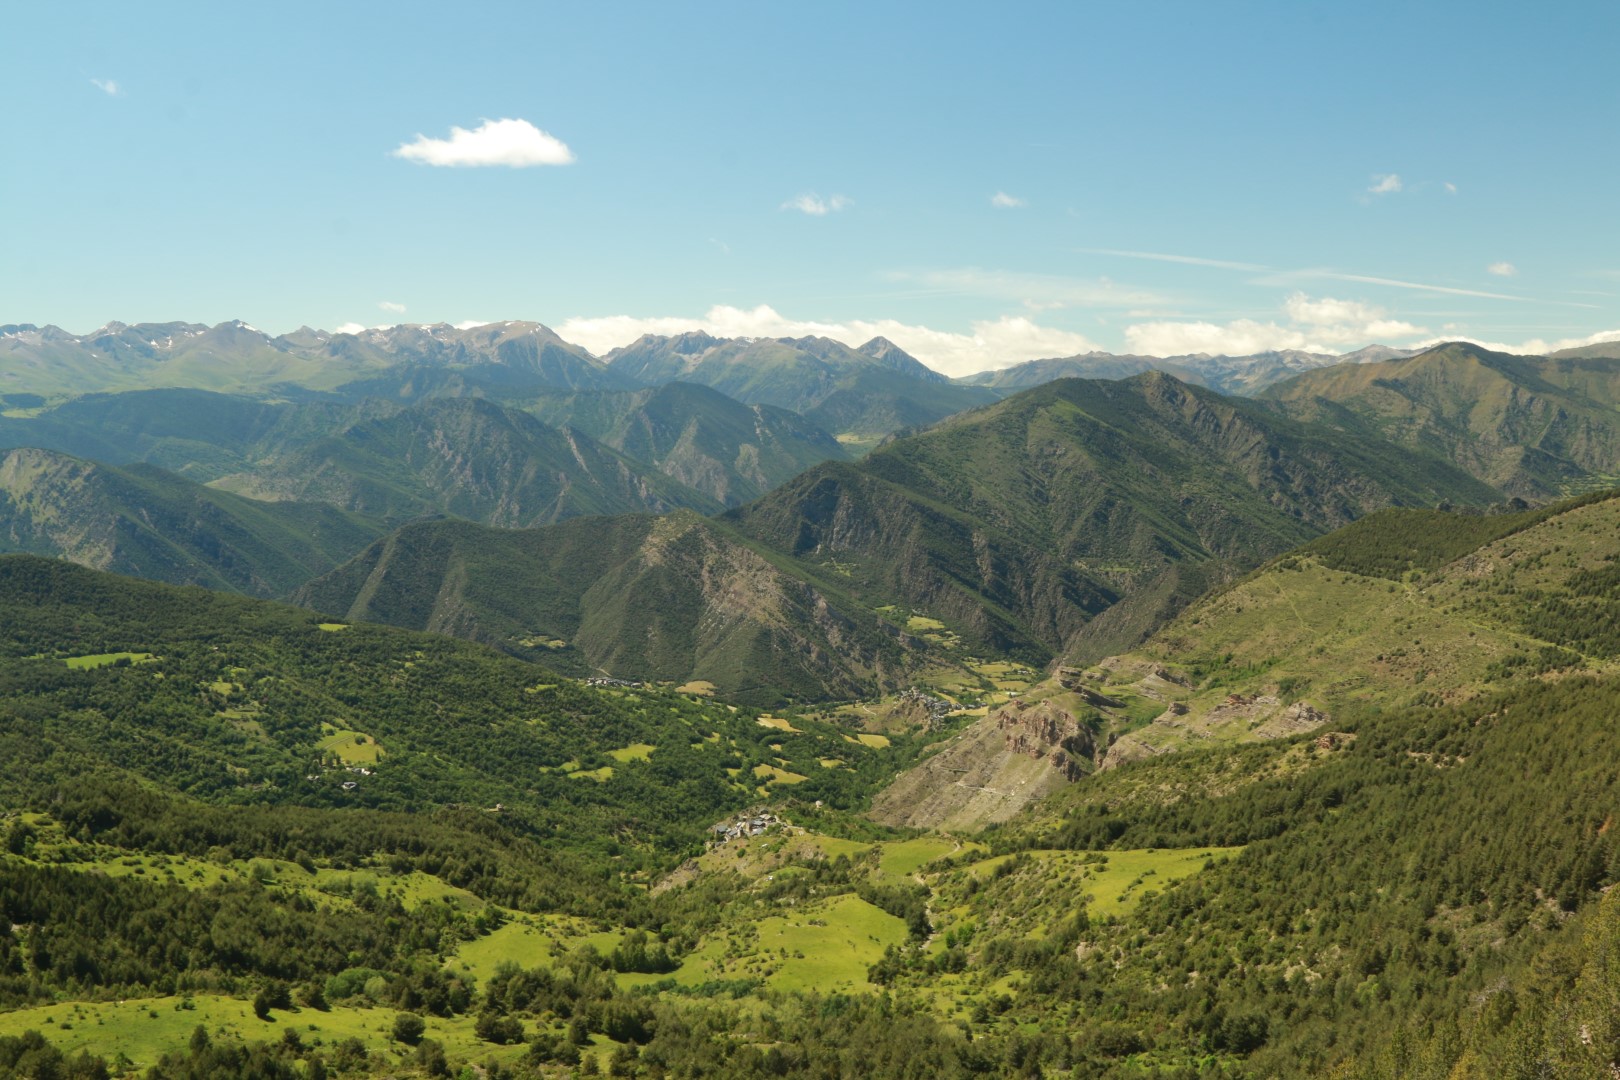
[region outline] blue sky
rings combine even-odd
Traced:
[[[535,318],[599,352],[648,332],[701,326],[729,334],[827,333],[855,342],[880,332],[951,374],[1092,348],[1159,353],[1305,347],[1331,351],[1459,336],[1517,347],[1573,342],[1620,329],[1620,250],[1615,201],[1620,105],[1610,54],[1620,26],[1620,5],[1196,3],[972,5],[935,2],[900,4],[12,4],[0,18],[4,167],[0,172],[0,322],[51,322],[81,332],[110,321],[243,319],[262,328]],[[449,165],[470,156],[506,164]]]

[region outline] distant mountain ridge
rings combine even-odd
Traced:
[[[657,385],[678,381],[704,384],[747,404],[771,405],[795,411],[818,426],[857,444],[870,445],[896,430],[925,426],[962,410],[994,401],[996,395],[983,389],[954,384],[885,339],[875,339],[855,349],[826,337],[720,339],[698,331],[674,336],[647,335],[606,355],[610,368],[642,384]]]
[[[1306,372],[1265,389],[1260,400],[1288,416],[1362,435],[1383,438],[1443,456],[1506,493],[1533,499],[1547,499],[1569,491],[1610,484],[1620,472],[1620,361],[1600,356],[1530,357],[1498,353],[1464,341],[1443,344],[1411,357],[1361,365],[1343,365]]]
[[[460,329],[446,324],[400,326],[339,333],[304,328],[275,338],[238,319],[211,327],[183,322],[128,324],[113,322],[84,335],[73,335],[56,327],[15,324],[0,326],[0,394],[29,393],[47,397],[155,387],[177,387],[260,394],[297,389],[327,391],[397,368],[492,368],[520,373],[539,383],[565,389],[623,389],[631,385],[582,348],[565,341],[537,322],[509,321]]]
[[[1165,357],[1091,352],[1069,357],[1032,360],[1004,368],[981,372],[955,380],[959,383],[1007,391],[1027,388],[1064,377],[1123,379],[1149,371],[1162,371],[1184,382],[1209,387],[1225,394],[1252,396],[1273,383],[1303,371],[1341,364],[1362,364],[1406,357],[1418,351],[1372,344],[1353,352],[1335,355],[1291,350],[1268,351],[1245,356],[1232,356],[1201,353]]]

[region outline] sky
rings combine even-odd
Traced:
[[[53,323],[80,334],[108,322],[243,320],[267,330],[534,318],[599,354],[641,335],[701,328],[726,337],[823,334],[856,344],[880,333],[951,375],[1095,349],[1156,355],[1294,348],[1325,352],[1463,338],[1527,353],[1620,336],[1619,87],[1610,63],[1620,15],[1614,2],[1523,3],[918,3],[90,4],[59,1],[5,5],[0,27],[0,323]]]

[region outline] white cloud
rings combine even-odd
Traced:
[[[485,120],[474,130],[452,127],[449,139],[435,139],[419,134],[413,142],[404,143],[392,152],[393,156],[434,166],[463,167],[486,166],[526,167],[569,164],[575,161],[574,153],[563,142],[522,119]]]
[[[600,355],[638,339],[643,334],[670,335],[701,330],[717,337],[828,337],[853,346],[883,335],[929,366],[948,375],[963,375],[1039,358],[1068,355],[1095,350],[1097,345],[1081,334],[1040,325],[1021,315],[973,322],[968,333],[950,332],[892,320],[825,322],[788,319],[766,304],[747,309],[718,304],[699,318],[614,316],[567,319],[556,328],[559,335]]]
[[[362,332],[367,329],[364,325],[353,322],[348,322],[335,327],[333,332],[336,334],[357,334]]]
[[[999,191],[989,199],[993,207],[1006,209],[1023,208],[1028,205],[1025,199],[1011,195],[1003,191]]]
[[[90,83],[105,94],[114,97],[123,96],[125,90],[114,80],[108,79],[90,78]]]
[[[458,330],[467,330],[492,324],[491,320],[474,319],[476,320],[466,320],[453,324],[454,328]]]
[[[403,314],[408,310],[405,304],[385,300],[379,302],[377,306],[382,310],[395,314]]]
[[[1511,277],[1517,275],[1517,269],[1512,263],[1505,261],[1501,261],[1490,264],[1487,268],[1487,272],[1493,275],[1503,277]]]
[[[1454,195],[1458,193],[1458,188],[1456,184],[1451,182],[1443,182],[1443,188],[1447,194]]]
[[[1425,328],[1387,317],[1385,310],[1359,301],[1326,298],[1315,299],[1297,292],[1283,301],[1286,323],[1242,319],[1223,324],[1204,322],[1157,322],[1132,325],[1124,331],[1129,351],[1143,355],[1172,356],[1199,353],[1237,356],[1272,350],[1298,350],[1320,353],[1337,353],[1370,343],[1404,339],[1426,333]]]
[[[841,194],[835,194],[825,198],[815,193],[806,193],[784,202],[779,209],[796,210],[811,216],[823,216],[842,210],[852,204],[853,200]]]
[[[1402,181],[1398,174],[1374,174],[1372,178],[1373,182],[1367,189],[1369,194],[1380,195],[1398,192],[1402,190]]]

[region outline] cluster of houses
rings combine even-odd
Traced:
[[[712,831],[716,834],[714,845],[718,846],[734,840],[745,839],[760,835],[773,827],[785,824],[780,818],[768,811],[757,810],[745,813],[734,820],[720,822],[714,826]]]
[[[641,681],[629,680],[603,676],[588,677],[585,681],[588,686],[597,687],[640,688],[644,685]]]

